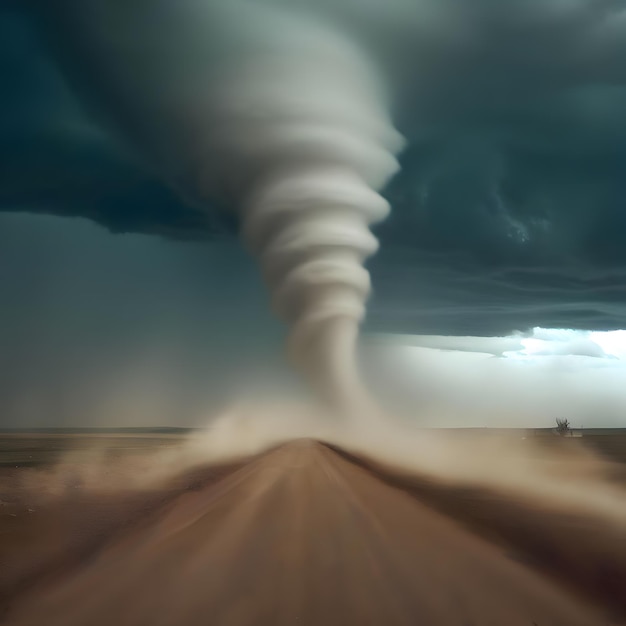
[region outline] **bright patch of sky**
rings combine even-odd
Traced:
[[[536,327],[529,336],[521,336],[520,341],[522,348],[503,352],[503,357],[524,360],[536,360],[542,357],[566,356],[573,357],[586,357],[613,361],[612,365],[621,366],[626,366],[626,330],[602,331],[583,331],[572,329],[547,329]]]
[[[400,335],[385,335],[374,338],[364,351],[364,367],[372,384],[393,408],[430,426],[553,427],[557,417],[567,417],[576,427],[626,427],[626,330],[606,331],[581,331],[570,329],[547,329],[538,327],[527,333],[519,333],[504,337],[467,337]]]

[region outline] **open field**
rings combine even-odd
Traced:
[[[0,433],[0,468],[15,466],[22,468],[50,465],[57,462],[69,453],[84,458],[87,462],[93,455],[94,451],[104,451],[113,458],[126,455],[152,451],[156,448],[169,447],[179,445],[187,433],[150,432],[151,431],[130,431],[88,433],[82,432],[24,432]]]
[[[202,431],[181,428],[77,429],[58,429],[25,431],[0,431],[0,468],[10,466],[29,467],[52,464],[70,452],[84,453],[84,458],[88,459],[94,450],[105,450],[113,457],[152,451],[156,448],[176,447],[188,437]],[[516,429],[496,430],[479,428],[475,429],[459,429],[448,431],[455,435],[470,439],[494,433],[508,433],[520,438],[531,439],[547,446],[581,444],[618,463],[626,464],[626,429],[586,429],[581,439],[556,438],[550,429]]]
[[[148,483],[137,480],[153,464],[159,465],[186,448],[184,432],[133,432],[6,434],[0,437],[0,597],[5,623],[16,626],[175,624],[331,624],[535,625],[591,625],[626,624],[626,517],[621,517],[626,491],[609,491],[616,502],[615,514],[492,487],[462,485],[406,471],[314,441],[296,441],[238,461],[169,470]],[[606,455],[610,489],[622,489],[626,465],[626,433],[590,433],[581,440],[563,440],[538,431],[517,434],[519,439],[555,451],[555,473],[561,468],[558,450],[583,445]],[[470,449],[484,433],[456,433]]]

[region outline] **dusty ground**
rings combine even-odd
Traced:
[[[483,488],[460,486],[385,467],[311,440],[290,443],[237,463],[198,467],[146,488],[113,481],[105,490],[81,483],[81,464],[89,464],[88,457],[72,456],[78,473],[62,475],[63,490],[49,491],[59,474],[31,473],[28,482],[16,455],[0,469],[0,594],[4,623],[12,625],[89,625],[302,624],[500,626],[531,625],[574,626],[626,623],[626,524],[583,511]],[[19,455],[33,457],[29,464],[49,463],[50,449],[60,450],[69,444],[49,439],[19,443]],[[135,457],[148,442],[129,442],[108,441],[105,467],[122,467],[130,446]],[[151,446],[177,446],[176,437],[162,437]]]

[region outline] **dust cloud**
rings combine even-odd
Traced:
[[[210,420],[210,426],[183,437],[173,445],[158,447],[141,454],[125,454],[113,459],[105,444],[92,443],[85,449],[64,454],[52,468],[23,470],[19,478],[21,487],[28,490],[36,489],[53,497],[67,495],[68,489],[77,486],[92,492],[160,488],[166,481],[199,467],[241,461],[293,440],[312,439],[326,443],[395,471],[426,477],[444,484],[488,489],[517,497],[532,498],[553,506],[559,506],[616,520],[626,520],[626,501],[623,488],[614,477],[620,474],[619,467],[573,439],[564,443],[558,438],[522,436],[519,431],[467,431],[423,429],[390,415],[376,414],[378,419],[355,422],[341,419],[324,408],[295,401],[260,404],[256,402],[238,404]]]

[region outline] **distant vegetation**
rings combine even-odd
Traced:
[[[565,419],[557,418],[556,422],[557,424],[555,431],[561,436],[567,436],[571,431],[569,420]]]
[[[0,428],[0,434],[10,434],[14,433],[23,434],[56,434],[60,435],[75,434],[95,435],[96,434],[108,434],[112,435],[119,434],[179,434],[183,435],[204,429],[198,428],[176,427],[117,427],[113,428],[97,427],[42,427],[38,428]]]

